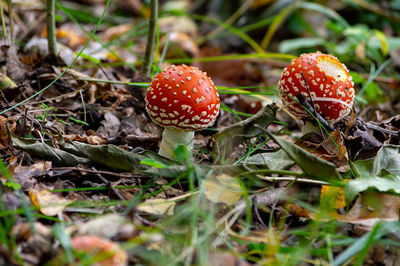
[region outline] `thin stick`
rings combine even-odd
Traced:
[[[11,44],[14,44],[14,36],[13,38],[14,31],[14,27],[12,15],[13,14],[12,5],[12,0],[9,1],[8,10],[9,21],[10,33],[10,38]]]
[[[7,32],[4,18],[3,5],[1,1],[0,2],[0,9],[2,24],[3,36],[6,41],[7,38]]]
[[[156,33],[156,29],[158,14],[158,0],[151,0],[150,5],[150,12],[151,10],[150,16],[146,47],[145,54],[143,61],[142,70],[143,74],[149,77],[151,73],[151,65],[153,56],[154,40],[155,42]]]
[[[49,53],[54,54],[58,53],[57,52],[56,34],[55,23],[55,0],[47,0],[46,2],[46,6],[47,18],[46,16],[47,24],[47,31],[48,49]]]

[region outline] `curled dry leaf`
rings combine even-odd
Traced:
[[[104,144],[108,141],[105,139],[95,135],[85,136],[81,136],[77,134],[71,134],[69,135],[63,135],[64,140],[71,141],[76,141],[85,142],[91,145],[99,145]]]
[[[225,174],[223,174],[215,177],[211,177],[206,180],[204,185],[205,187],[205,194],[208,199],[213,202],[220,203],[224,203],[228,205],[232,205],[240,199],[243,193],[239,181],[235,178]]]
[[[71,244],[76,251],[81,252],[87,253],[92,259],[93,265],[104,266],[120,266],[127,265],[127,255],[125,251],[115,242],[110,241],[96,236],[86,235],[80,235],[74,236],[71,240]]]

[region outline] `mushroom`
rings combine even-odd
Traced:
[[[337,58],[331,55],[317,52],[315,53],[303,54],[299,57],[292,60],[290,64],[285,68],[278,84],[283,104],[286,105],[291,112],[300,118],[306,119],[310,117],[309,113],[295,100],[296,96],[300,94],[307,100],[310,100],[310,93],[312,101],[317,113],[330,123],[336,122],[351,112],[354,101],[354,84],[346,66],[340,62]]]
[[[186,145],[190,153],[193,148],[193,144],[194,132],[211,126],[214,122],[219,112],[220,103],[218,94],[215,85],[205,72],[200,71],[198,68],[184,65],[172,65],[155,76],[152,81],[145,97],[147,112],[152,120],[160,126],[165,128],[159,150],[159,154],[169,158],[173,158],[174,151],[178,145]]]
[[[87,253],[92,256],[94,265],[103,266],[122,266],[127,265],[127,255],[125,251],[116,243],[106,239],[101,238],[96,236],[88,235],[78,235],[71,238],[71,243],[75,251]]]

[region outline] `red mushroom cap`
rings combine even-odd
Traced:
[[[88,235],[78,235],[71,238],[71,243],[74,249],[81,252],[86,252],[92,255],[96,261],[96,265],[103,266],[122,266],[127,265],[127,255],[125,251],[116,243],[106,239],[101,238],[96,236]]]
[[[213,124],[219,112],[219,96],[216,88],[213,82],[205,73],[194,67],[183,65],[176,66],[172,65],[154,77],[146,94],[146,109],[149,115],[154,122],[163,127],[175,128],[190,131],[194,131],[203,129]]]
[[[297,103],[293,98],[296,99],[296,95],[301,94],[309,101],[310,97],[306,85],[308,85],[316,110],[323,118],[329,121],[334,122],[339,120],[350,112],[352,108],[354,100],[354,84],[346,66],[340,62],[337,58],[331,55],[316,52],[316,53],[303,54],[296,59],[293,59],[289,65],[283,71],[279,84],[279,89],[281,93],[281,97],[284,105],[288,105],[290,111],[301,118],[305,118],[310,117],[306,110]]]

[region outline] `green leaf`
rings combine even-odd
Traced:
[[[275,120],[276,109],[276,105],[272,104],[273,105],[268,105],[261,109],[257,114],[252,117],[225,128],[218,133],[214,135],[215,144],[213,146],[213,157],[215,162],[222,161],[225,154],[231,154],[234,149],[241,143],[245,140],[250,138],[255,137],[265,132],[265,130],[269,125],[269,124]]]
[[[355,161],[354,164],[359,172],[361,177],[382,176],[382,171],[384,170],[393,175],[400,176],[400,146],[396,145],[385,145],[380,149],[375,157],[367,160],[363,160]]]
[[[262,165],[267,167],[268,169],[279,170],[287,169],[295,163],[287,154],[284,150],[280,149],[280,150],[272,152],[260,153],[252,156],[245,160],[244,165],[248,166],[249,165]]]
[[[183,163],[188,157],[189,153],[187,147],[184,145],[180,145],[175,149],[174,153],[174,157],[172,158],[178,162]]]
[[[4,182],[3,185],[10,188],[14,190],[18,190],[21,189],[21,185],[19,183],[13,182]]]
[[[15,136],[9,133],[12,144],[15,148],[21,149],[29,153],[44,159],[49,160],[53,162],[57,165],[70,166],[74,166],[80,164],[84,165],[88,165],[91,161],[86,158],[82,158],[65,151],[57,149],[45,143],[37,141],[33,139],[23,139]]]
[[[400,194],[400,176],[396,176],[392,175],[393,176],[381,177],[368,177],[360,178],[353,180],[349,181],[346,185],[345,190],[345,198],[347,204],[351,203],[358,194],[359,193],[365,191],[369,189],[375,189],[381,192],[394,192]]]
[[[331,163],[321,159],[315,156],[309,152],[290,142],[281,137],[270,134],[270,136],[287,154],[303,171],[307,175],[315,179],[330,182],[336,180],[341,180],[340,176],[336,169],[335,165]]]
[[[90,160],[91,162],[119,170],[128,171],[135,171],[148,169],[148,167],[140,163],[145,157],[142,155],[126,151],[111,144],[103,145],[93,145],[72,141],[74,142],[68,143],[60,143],[60,146],[65,150],[78,156],[86,158]]]

